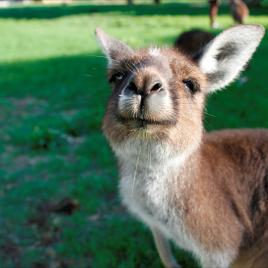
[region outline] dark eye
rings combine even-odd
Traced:
[[[197,93],[195,92],[199,91],[199,86],[196,81],[190,79],[187,79],[183,80],[183,82],[185,86],[191,93],[192,94]]]
[[[124,78],[125,74],[121,72],[119,72],[113,75],[112,76],[109,80],[110,84],[112,82],[120,81]]]

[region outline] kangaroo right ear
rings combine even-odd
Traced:
[[[263,37],[265,32],[264,27],[257,25],[242,25],[233,27],[223,32],[211,41],[207,46],[202,57],[199,61],[199,65],[204,74],[206,74],[208,82],[207,92],[212,92],[220,89],[226,86],[236,78],[246,65],[252,56]]]
[[[114,61],[119,60],[125,58],[132,55],[133,54],[133,50],[125,44],[122,42],[116,39],[111,37],[99,28],[96,28],[95,32],[96,36],[96,38],[98,41],[102,50],[107,57],[110,65],[114,59]]]

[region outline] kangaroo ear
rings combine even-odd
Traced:
[[[114,61],[133,55],[133,50],[125,44],[122,42],[116,39],[111,37],[99,28],[96,28],[95,32],[96,36],[96,38],[98,41],[103,52],[107,57],[110,65],[114,59]]]
[[[208,83],[207,91],[212,92],[220,89],[226,86],[234,80],[244,68],[252,56],[264,35],[265,31],[263,26],[258,25],[239,25],[241,26],[236,26],[224,31],[210,42],[207,46],[202,56],[199,61],[199,65],[202,71],[207,75]]]

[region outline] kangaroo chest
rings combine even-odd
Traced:
[[[157,228],[169,239],[174,241],[179,247],[192,252],[199,258],[204,267],[216,267],[223,268],[227,267],[233,258],[233,254],[228,251],[207,251],[188,230],[184,220],[185,216],[184,209],[185,204],[183,198],[184,191],[187,191],[187,182],[185,186],[181,180],[180,181],[179,186],[175,178],[169,177],[163,168],[161,172],[156,173],[153,171],[142,169],[144,170],[137,170],[134,173],[128,172],[128,175],[123,173],[120,182],[120,190],[122,201],[132,214],[133,214],[141,220],[151,228]]]
[[[199,258],[204,267],[227,267],[234,256],[227,250],[209,250],[203,246],[199,236],[195,237],[196,232],[192,232],[192,226],[186,226],[189,222],[189,218],[202,221],[204,215],[200,217],[193,214],[198,210],[199,212],[199,207],[193,208],[192,205],[193,191],[192,191],[194,183],[192,174],[188,173],[192,171],[186,165],[190,161],[185,162],[186,157],[173,158],[168,161],[155,159],[153,161],[141,155],[141,159],[128,157],[128,162],[123,156],[120,160],[120,171],[121,175],[120,186],[120,192],[122,201],[129,211],[152,229],[157,228],[162,232],[165,237],[173,241],[180,247],[193,253]],[[154,155],[160,155],[155,153]]]
[[[178,197],[183,190],[182,185],[178,186],[176,181],[176,179],[170,170],[165,167],[159,167],[159,169],[141,168],[134,169],[136,168],[127,167],[127,174],[122,171],[122,175],[120,185],[120,191],[123,202],[132,213],[143,221],[143,222],[151,227],[156,227],[162,231],[168,238],[173,239],[175,238],[176,243],[185,248],[190,249],[191,247],[190,237],[185,230],[183,219],[184,215],[183,210],[183,200]]]

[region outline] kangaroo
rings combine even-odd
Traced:
[[[247,6],[244,2],[243,0],[229,0],[230,10],[235,23],[239,24],[243,24],[245,23],[245,19],[249,16],[249,10]],[[217,25],[216,19],[218,12],[219,8],[220,0],[209,0],[209,10],[210,24],[211,28],[218,28],[218,23]]]
[[[129,211],[151,229],[161,260],[166,268],[176,268],[180,267],[174,258],[169,246],[169,239],[178,246],[193,253],[204,268],[263,268],[268,266],[268,130],[258,129],[225,130],[206,133],[203,124],[203,111],[207,95],[225,87],[237,77],[254,53],[264,34],[264,27],[257,25],[239,25],[224,31],[209,43],[197,63],[172,48],[153,48],[134,50],[122,42],[109,36],[100,29],[96,29],[97,40],[108,59],[108,78],[112,91],[103,121],[103,130],[118,160],[120,171],[120,193],[122,201]]]
[[[220,0],[211,0],[207,1],[209,2],[209,10],[210,26],[212,28],[218,28],[218,23],[216,22],[216,18],[218,14],[219,8]]]

